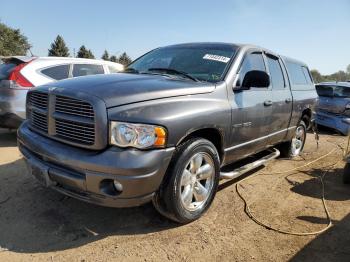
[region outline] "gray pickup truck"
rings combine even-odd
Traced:
[[[161,214],[180,223],[188,223],[200,217],[210,206],[215,196],[220,179],[232,179],[281,154],[291,157],[296,156],[302,151],[306,137],[306,130],[312,119],[317,94],[310,74],[306,65],[293,59],[282,57],[268,50],[256,46],[219,43],[191,43],[158,48],[147,53],[130,64],[123,73],[110,75],[90,76],[56,82],[31,90],[27,97],[27,118],[18,131],[18,146],[28,164],[30,172],[43,184],[67,195],[92,203],[115,207],[137,206],[151,201]],[[246,164],[224,173],[222,167],[262,151],[268,154],[255,162]]]

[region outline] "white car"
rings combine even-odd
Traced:
[[[7,128],[17,128],[25,118],[25,104],[27,91],[34,87],[56,81],[74,77],[78,77],[97,74],[103,74],[116,73],[123,70],[123,65],[116,63],[102,60],[98,60],[78,58],[54,57],[38,57],[16,56],[2,58],[0,65],[0,127]]]

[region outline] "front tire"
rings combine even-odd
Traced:
[[[185,224],[194,221],[203,215],[211,205],[216,193],[219,180],[220,170],[220,162],[218,153],[214,145],[208,140],[200,138],[194,138],[182,144],[177,148],[166,174],[164,183],[156,194],[155,198],[153,202],[157,210],[163,215],[179,223]]]

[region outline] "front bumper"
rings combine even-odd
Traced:
[[[71,146],[55,141],[31,131],[28,127],[28,123],[24,122],[18,130],[18,146],[26,161],[32,173],[45,185],[72,197],[96,204],[114,207],[128,207],[141,205],[151,200],[155,191],[159,188],[172,156],[174,148],[144,151],[133,149],[122,149],[115,147],[110,147],[103,151],[91,151]],[[116,191],[112,182],[116,179],[122,186],[122,191]]]
[[[21,123],[26,117],[25,109],[25,105],[26,97],[28,90],[22,89],[13,89],[5,87],[0,85],[0,127],[9,128],[18,128]]]
[[[350,117],[345,116],[341,115],[337,115],[323,112],[318,112],[317,111],[315,120],[317,124],[335,129],[339,131],[343,134],[345,135],[349,134],[350,128]]]

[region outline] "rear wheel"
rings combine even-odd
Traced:
[[[173,220],[180,223],[188,223],[194,221],[204,214],[211,204],[216,192],[219,180],[219,175],[220,165],[218,153],[214,145],[209,140],[198,138],[194,138],[179,146],[168,169],[164,183],[161,188],[157,193],[153,202],[156,208],[160,213]]]
[[[301,120],[298,125],[295,131],[295,133],[293,137],[290,141],[284,143],[280,146],[281,156],[291,158],[300,155],[304,147],[306,139],[306,131],[307,129],[305,124],[303,120]]]

